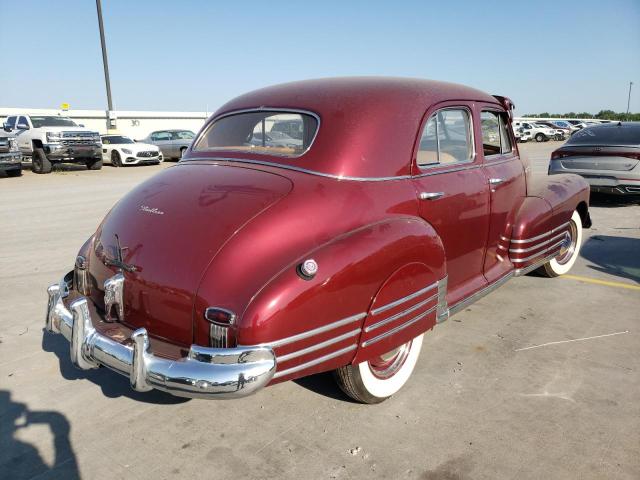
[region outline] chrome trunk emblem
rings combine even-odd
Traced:
[[[124,318],[124,284],[125,278],[123,273],[119,273],[109,278],[104,283],[105,321],[110,322],[116,321],[118,319],[123,322]],[[115,307],[117,319],[113,318],[111,315],[112,309]]]

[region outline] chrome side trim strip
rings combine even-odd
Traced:
[[[557,256],[557,253],[552,255],[548,256],[541,260],[524,268],[514,270],[514,276],[518,277],[519,276],[523,276],[540,267]]]
[[[267,346],[272,348],[276,348],[290,343],[308,338],[324,332],[332,330],[341,326],[347,325],[355,322],[361,320],[366,317],[366,313],[360,313],[341,320],[298,334],[278,340],[263,343],[257,346]]]
[[[387,304],[377,308],[371,311],[371,315],[376,315],[383,312],[393,308],[401,304],[411,300],[437,287],[438,282],[434,282],[434,283],[418,291]]]
[[[389,336],[394,334],[403,329],[415,323],[436,310],[437,306],[435,306],[424,312],[414,317],[402,324],[397,326],[394,328],[377,336],[363,342],[361,345],[363,348],[375,343]]]
[[[505,283],[514,276],[514,272],[510,271],[505,275],[477,292],[463,299],[456,304],[450,307],[450,315],[457,313],[478,300],[487,295]]]
[[[548,236],[557,231],[568,226],[571,222],[569,221],[547,232],[537,236],[526,239],[516,240],[512,239],[510,243],[515,243],[519,244],[524,243],[529,243],[529,242],[544,238],[544,237]]]
[[[306,348],[289,353],[281,356],[277,356],[277,362],[285,362],[294,358],[296,358],[321,349],[329,346],[357,335],[361,332],[361,328],[356,329],[339,336],[317,344],[310,346]]]
[[[516,263],[523,263],[530,260],[538,257],[560,246],[564,241],[564,239],[528,257],[520,259],[511,259],[511,262],[515,264]]]
[[[448,304],[446,298],[447,291],[448,285],[448,276],[444,276],[438,283],[438,300],[436,314],[436,319],[437,323],[441,323],[445,321],[449,318],[449,311]]]
[[[524,253],[535,250],[565,235],[565,232],[561,232],[561,233],[550,238],[531,247],[522,249],[509,249],[509,252],[514,253]]]
[[[311,367],[317,365],[346,353],[353,350],[357,348],[357,344],[352,344],[352,345],[318,358],[291,368],[284,370],[276,372],[273,377],[274,379],[294,373]]]
[[[398,313],[387,318],[365,327],[364,332],[367,333],[385,325],[394,321],[419,309],[428,303],[438,298],[438,292],[430,297],[407,309]]]
[[[234,162],[266,166],[285,169],[332,179],[348,181],[369,182],[373,182],[397,180],[410,179],[411,175],[406,175],[382,177],[363,177],[341,176],[303,168],[287,164],[264,161],[237,158],[215,157],[190,157],[179,162],[186,165],[191,161],[199,160],[212,162],[220,164],[220,162]]]

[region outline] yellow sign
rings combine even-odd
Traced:
[[[60,108],[64,111],[68,111],[70,108],[70,107],[69,103],[62,103]]]

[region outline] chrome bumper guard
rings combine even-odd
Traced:
[[[276,369],[276,361],[274,351],[268,347],[211,348],[192,345],[187,356],[176,360],[154,356],[149,350],[149,339],[146,329],[140,328],[132,332],[130,344],[123,344],[97,332],[94,328],[86,297],[80,297],[72,302],[68,310],[63,301],[69,294],[68,276],[58,284],[51,285],[48,289],[48,305],[46,319],[46,330],[53,333],[61,333],[70,343],[71,362],[80,369],[88,370],[104,366],[130,378],[131,388],[143,393],[154,388],[182,397],[215,399],[244,397],[251,394],[265,386],[272,378]]]

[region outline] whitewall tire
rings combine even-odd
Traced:
[[[415,366],[420,353],[423,340],[423,333],[409,342],[377,358],[354,365],[349,365],[339,368],[334,372],[337,383],[344,392],[356,401],[372,404],[382,402],[400,390],[408,380]]]
[[[582,223],[581,218],[578,212],[574,210],[569,225],[569,231],[570,241],[568,246],[563,246],[559,255],[544,265],[539,271],[549,277],[556,277],[568,273],[575,263],[579,255],[582,241]]]

